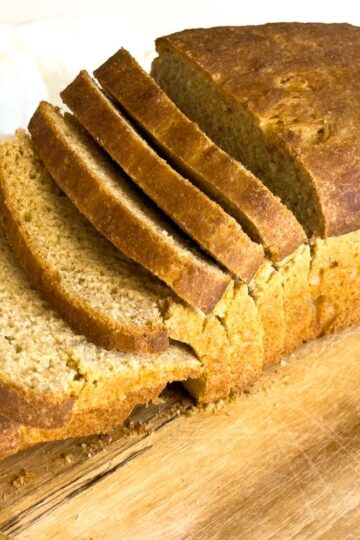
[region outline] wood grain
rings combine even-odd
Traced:
[[[195,410],[177,387],[168,392],[163,403],[137,412],[132,418],[139,428],[128,433],[117,429],[111,439],[91,438],[44,445],[4,461],[0,468],[0,531],[12,538],[29,539],[210,539],[283,539],[291,538],[356,539],[360,537],[360,407],[358,396],[360,377],[360,326],[334,336],[307,344],[291,356],[286,364],[268,373],[252,392],[215,407]]]

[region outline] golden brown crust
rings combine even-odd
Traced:
[[[284,306],[282,275],[274,269],[273,265],[267,260],[259,270],[250,285],[252,295],[259,313],[264,333],[264,367],[275,363],[279,361],[284,353],[285,341],[285,327],[286,329]]]
[[[345,24],[323,24],[278,23],[249,27],[223,27],[208,29],[188,30],[157,40],[158,48],[172,47],[192,61],[217,85],[251,114],[260,125],[277,118],[276,141],[295,161],[298,167],[305,169],[314,190],[314,203],[318,213],[318,229],[316,233],[326,237],[344,234],[360,228],[360,195],[358,178],[360,174],[360,139],[357,134],[360,117],[360,102],[358,98],[360,90],[360,28]]]
[[[34,286],[75,330],[87,336],[88,339],[96,344],[109,349],[132,351],[145,353],[152,352],[161,352],[168,349],[169,342],[165,326],[157,325],[141,327],[137,326],[126,326],[121,323],[117,324],[112,320],[91,309],[88,304],[74,301],[74,297],[69,295],[61,286],[56,272],[43,260],[32,251],[25,232],[21,226],[21,220],[17,219],[16,211],[12,208],[12,204],[7,192],[7,179],[6,172],[2,166],[1,155],[5,150],[4,146],[0,151],[0,204],[1,220],[7,236],[29,278]]]
[[[183,299],[207,313],[211,311],[222,296],[231,278],[214,266],[193,255],[187,248],[169,242],[166,237],[148,225],[119,198],[115,198],[102,182],[101,177],[94,172],[71,147],[67,139],[58,128],[52,117],[55,111],[49,104],[41,103],[30,122],[29,127],[34,145],[52,176],[72,201],[103,235],[126,255],[141,264],[165,282]],[[116,174],[120,182],[128,182],[116,168]],[[172,234],[172,228],[164,221],[163,228]],[[134,206],[137,207],[138,194],[133,193]],[[150,207],[147,216],[151,216]]]
[[[20,423],[31,426],[36,426],[46,428],[55,428],[60,426],[69,418],[74,402],[74,398],[70,396],[58,396],[48,393],[42,393],[29,389],[26,390],[16,386],[8,381],[0,379],[0,415]]]
[[[13,421],[7,419],[3,417],[0,417],[0,460],[19,451],[22,446],[22,440],[21,425]]]
[[[324,239],[317,239],[312,246],[312,260],[310,274],[310,283],[311,289],[317,309],[317,316],[320,334],[330,334],[359,322],[360,318],[360,231],[355,231],[346,235]]]
[[[124,49],[120,50],[93,73],[102,85],[119,103],[128,113],[189,177],[197,185],[211,196],[217,196],[218,200],[255,238],[261,242],[274,260],[279,261],[288,255],[306,239],[304,231],[291,212],[251,173],[212,142],[196,124],[186,117],[154,80],[140,67],[132,56]]]
[[[285,335],[284,354],[288,354],[305,342],[315,338],[319,335],[319,329],[316,316],[316,310],[310,288],[309,277],[311,260],[310,249],[308,245],[301,246],[291,255],[280,264],[278,270],[281,276],[283,284],[284,311],[285,317]]]
[[[111,408],[103,408],[91,409],[74,412],[65,424],[61,427],[54,429],[44,429],[25,426],[15,422],[0,417],[0,459],[1,459],[39,443],[75,437],[86,436],[96,434],[109,433],[116,426],[124,422],[136,405],[145,404],[158,396],[164,387],[164,384],[156,387],[143,389],[136,392],[130,393],[120,402],[114,402]]]
[[[175,171],[147,144],[98,87],[86,72],[82,71],[78,76],[61,94],[63,100],[70,108],[78,119],[96,140],[147,195],[191,237],[204,249],[232,273],[246,281],[251,279],[263,260],[263,251],[260,245],[253,242],[242,230],[240,225],[217,204],[190,182]]]

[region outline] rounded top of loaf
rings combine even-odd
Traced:
[[[360,193],[358,180],[360,175],[360,137],[358,129],[360,118],[360,102],[358,98],[360,90],[360,28],[346,24],[294,23],[272,23],[260,26],[226,27],[187,30],[159,39],[156,44],[159,50],[167,47],[174,48],[203,70],[210,78],[238,103],[254,116],[262,129],[275,135],[310,176],[320,201],[323,214],[323,236],[344,234],[360,228]]]

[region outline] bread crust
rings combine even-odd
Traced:
[[[29,128],[34,145],[48,170],[63,190],[78,208],[104,236],[126,255],[141,264],[166,283],[183,299],[207,313],[211,312],[222,296],[231,278],[205,260],[194,257],[190,250],[173,245],[156,230],[152,229],[124,204],[113,196],[99,178],[70,146],[53,121],[54,109],[48,104],[42,102],[30,121]],[[119,169],[116,173],[121,181],[126,182]],[[168,229],[165,223],[164,230]]]
[[[284,354],[289,354],[304,342],[314,339],[319,336],[319,328],[316,315],[316,307],[311,293],[309,277],[310,273],[311,259],[310,247],[307,245],[302,245],[279,264],[278,271],[282,279],[283,289],[285,324]]]
[[[74,412],[63,426],[53,429],[45,429],[25,426],[13,421],[0,417],[0,460],[6,457],[40,443],[76,437],[80,437],[111,432],[115,426],[119,425],[124,422],[136,405],[145,404],[154,399],[160,394],[165,385],[160,385],[153,388],[145,388],[136,392],[128,393],[125,399],[113,403],[111,408],[102,408],[90,409]]]
[[[288,255],[307,239],[301,226],[291,212],[256,177],[212,142],[198,126],[183,114],[176,105],[125,49],[121,49],[94,72],[100,83],[126,111],[168,155],[184,172],[191,180],[221,204],[260,242],[275,261],[279,261]]]
[[[150,147],[139,135],[125,118],[102,92],[86,72],[82,71],[74,81],[61,93],[62,99],[88,131],[145,193],[196,242],[228,270],[245,281],[251,279],[263,260],[263,251],[261,246],[255,243],[242,231],[241,226],[216,203],[190,182],[179,174]]]
[[[316,307],[320,335],[330,334],[348,327],[360,321],[360,231],[355,231],[345,235],[324,239],[317,239],[312,246],[312,259],[310,273],[310,286]]]
[[[360,28],[346,24],[290,23],[276,23],[259,26],[227,27],[187,30],[157,40],[157,49],[172,48],[192,62],[236,103],[240,103],[260,126],[264,126],[277,115],[279,123],[274,134],[277,143],[306,174],[314,193],[314,203],[318,213],[318,229],[315,233],[323,237],[342,235],[360,229],[360,195],[358,179],[360,174],[360,139],[357,134],[360,117],[360,103],[358,97],[360,89]]]
[[[0,415],[13,421],[32,426],[38,426],[44,428],[56,428],[64,424],[71,414],[74,403],[74,397],[67,395],[61,395],[57,396],[49,393],[41,393],[34,390],[21,388],[3,377],[0,377]]]

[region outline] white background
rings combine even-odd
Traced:
[[[276,0],[179,0],[130,0],[124,1],[102,0],[0,0],[0,134],[11,134],[18,126],[25,126],[40,99],[46,99],[60,105],[58,93],[82,68],[92,70],[122,46],[127,47],[147,69],[154,54],[154,39],[158,36],[191,27],[251,24],[279,21],[297,21],[348,22],[360,25],[360,6],[358,1]]]

